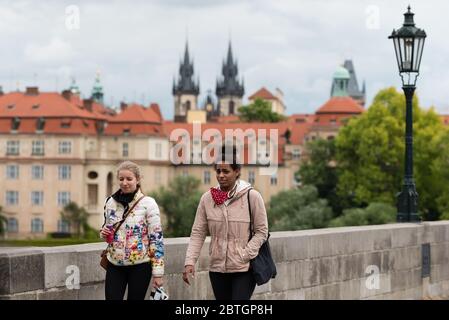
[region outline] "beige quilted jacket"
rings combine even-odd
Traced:
[[[220,272],[224,273],[249,271],[249,261],[257,255],[261,246],[268,236],[268,227],[267,216],[264,202],[260,193],[251,188],[250,195],[251,209],[253,217],[254,230],[255,234],[249,242],[250,226],[250,220],[247,193],[250,189],[252,185],[240,179],[235,196],[230,200],[218,206],[214,203],[210,190],[203,194],[200,201],[190,236],[190,240],[185,259],[185,265],[194,265],[197,261],[206,236],[209,232],[211,239],[209,250],[210,261],[209,270],[215,272]]]

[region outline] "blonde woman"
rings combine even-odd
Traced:
[[[152,287],[159,287],[163,286],[164,262],[164,250],[163,235],[158,205],[153,198],[144,195],[140,188],[141,176],[139,166],[131,161],[125,161],[117,167],[117,177],[120,189],[106,199],[104,207],[104,222],[101,232],[101,237],[109,243],[107,256],[108,262],[105,283],[105,294],[106,300],[123,300],[126,288],[128,288],[128,300],[144,300],[152,277]]]

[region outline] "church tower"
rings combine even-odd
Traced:
[[[92,90],[91,97],[92,100],[98,103],[103,104],[103,96],[104,98],[103,88],[100,82],[100,74],[97,70],[95,82]]]
[[[187,41],[184,56],[184,60],[180,62],[179,73],[179,78],[177,84],[175,78],[173,81],[173,87],[172,91],[174,98],[174,122],[185,122],[189,110],[197,110],[198,106],[199,84],[199,78],[196,84],[193,79],[194,72],[193,61],[190,61],[188,46]]]
[[[220,115],[233,115],[238,113],[238,109],[242,104],[242,98],[244,94],[244,90],[243,79],[240,85],[238,78],[237,80],[238,70],[237,62],[235,62],[233,56],[231,42],[229,42],[227,57],[226,61],[223,62],[222,69],[222,78],[217,80],[216,89],[216,94],[218,98],[218,108]]]

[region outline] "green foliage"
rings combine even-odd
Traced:
[[[3,214],[3,209],[0,205],[0,237],[3,237],[6,232],[7,224],[7,219]]]
[[[439,156],[433,163],[432,166],[432,171],[434,176],[439,177],[434,183],[434,188],[441,191],[435,196],[435,202],[439,212],[441,212],[441,216],[440,219],[445,220],[449,220],[449,172],[448,168],[449,162],[449,148],[446,147],[449,145],[449,131],[446,131],[442,136],[440,141],[441,145],[438,149],[442,151]]]
[[[333,219],[329,224],[330,227],[352,226],[367,225],[373,225],[390,223],[395,222],[396,216],[396,208],[389,204],[381,203],[371,203],[368,207],[364,208],[354,208],[343,210],[343,214],[337,218]]]
[[[365,113],[356,118],[351,119],[346,126],[342,127],[336,139],[336,155],[338,166],[338,173],[337,194],[344,201],[362,207],[374,202],[380,202],[396,205],[396,193],[400,191],[404,172],[405,99],[404,94],[393,88],[388,88],[379,92],[374,99],[373,103]],[[443,183],[441,173],[441,154],[449,148],[449,139],[443,139],[447,132],[438,116],[432,109],[428,110],[419,109],[418,100],[415,95],[413,102],[414,140],[414,172],[417,189],[419,196],[419,209],[424,219],[436,219],[443,203],[448,201],[448,194],[438,187]]]
[[[303,188],[297,189],[293,189],[281,192],[271,198],[268,214],[270,229],[274,231],[308,229],[310,229],[326,227],[329,221],[332,217],[332,210],[328,205],[326,200],[318,198],[318,190],[313,186],[304,186]]]
[[[80,238],[86,236],[86,232],[90,228],[88,224],[88,213],[83,207],[79,207],[75,202],[69,202],[63,209],[60,213],[62,219],[70,223],[70,225],[74,227],[76,237]]]
[[[334,212],[341,212],[341,210],[338,197],[336,196],[337,174],[335,164],[335,140],[329,140],[319,139],[307,143],[306,148],[309,156],[307,161],[303,163],[296,174],[299,180],[305,185],[312,185],[317,188],[319,197],[328,200]]]
[[[245,106],[240,107],[238,111],[239,111],[240,115],[240,120],[244,122],[277,122],[281,121],[285,119],[285,117],[272,111],[271,106],[269,102],[259,98],[257,98],[252,104]]]
[[[165,214],[167,218],[167,223],[164,227],[164,234],[168,237],[182,237],[189,236],[196,212],[197,207],[202,194],[199,189],[201,181],[193,176],[178,176],[169,184],[168,188],[161,187],[159,190],[150,194],[154,198]]]
[[[65,238],[63,239],[37,239],[15,240],[5,240],[0,242],[0,246],[28,247],[30,246],[45,247],[52,247],[57,246],[72,245],[90,243],[100,242],[100,240],[96,239],[71,238]]]

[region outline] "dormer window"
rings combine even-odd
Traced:
[[[20,118],[16,117],[15,116],[12,120],[11,126],[11,130],[15,131],[19,129],[20,125]]]
[[[71,120],[69,119],[63,119],[61,122],[61,128],[70,128],[71,124]]]
[[[38,104],[34,104],[32,107],[32,109],[37,109],[41,106]]]
[[[45,126],[45,119],[42,117],[41,117],[36,120],[36,131],[41,131],[39,132],[43,131],[43,130]]]
[[[130,128],[124,128],[123,131],[124,136],[125,135],[129,135],[130,133]]]
[[[7,106],[8,109],[12,109],[16,106],[13,104],[11,104]]]

